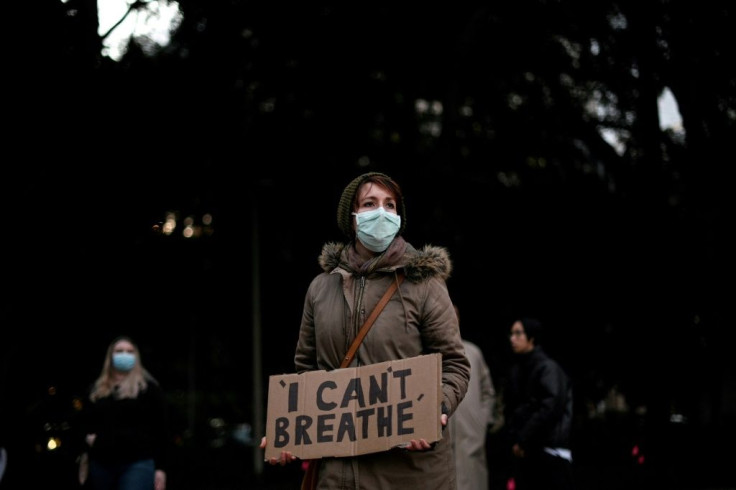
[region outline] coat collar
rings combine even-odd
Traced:
[[[402,267],[405,271],[406,278],[413,282],[420,282],[433,277],[437,277],[445,280],[449,278],[452,271],[452,265],[449,254],[446,248],[432,245],[426,245],[420,249],[415,248],[399,236],[384,254],[377,256],[377,260],[368,264],[358,264],[352,256],[357,254],[354,249],[353,242],[347,243],[328,242],[324,245],[318,260],[321,268],[326,272],[331,272],[339,268],[355,275],[364,275],[371,272],[390,272]]]

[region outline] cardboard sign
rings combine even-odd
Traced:
[[[328,456],[350,456],[387,450],[415,439],[424,439],[431,443],[441,439],[441,354],[437,353],[353,368],[270,376],[269,385],[266,431],[267,445],[264,456],[265,460],[280,457],[281,451],[288,451],[302,459],[313,459]]]

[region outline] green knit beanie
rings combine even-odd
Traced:
[[[338,227],[348,238],[353,239],[355,235],[353,227],[353,219],[352,215],[356,192],[364,181],[370,177],[375,176],[381,176],[390,179],[388,175],[378,172],[368,172],[357,177],[350,182],[343,191],[339,203],[337,211],[337,221]],[[398,234],[401,234],[405,228],[406,216],[404,201],[402,196],[400,206],[398,213],[401,218],[401,224]]]

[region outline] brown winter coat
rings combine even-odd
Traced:
[[[430,246],[417,250],[399,236],[377,260],[362,265],[353,247],[335,243],[326,243],[318,260],[324,272],[313,279],[307,291],[295,361],[297,373],[312,370],[330,370],[338,368],[358,330],[400,269],[404,270],[406,279],[388,303],[363,341],[352,365],[364,365],[438,352],[442,353],[442,375],[443,407],[450,416],[465,395],[470,375],[470,364],[465,354],[454,309],[445,282],[452,270],[448,252],[442,247]],[[323,458],[320,471],[319,489],[385,490],[394,488],[404,490],[433,489],[452,490],[456,488],[454,462],[449,441],[449,428],[445,428],[443,438],[429,451],[417,452],[395,449],[384,452],[347,458]]]

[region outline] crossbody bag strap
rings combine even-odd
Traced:
[[[354,340],[351,346],[342,362],[340,367],[344,368],[350,365],[362,341],[376,319],[398,287],[404,279],[404,274],[401,270],[397,275],[396,280],[392,282],[361,328],[357,336]]]

